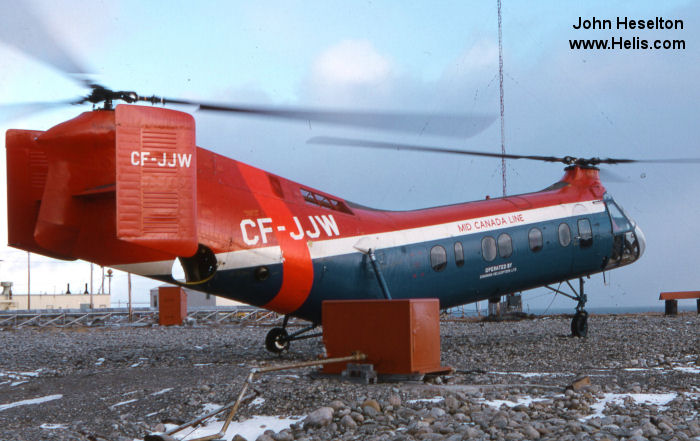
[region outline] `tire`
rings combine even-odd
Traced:
[[[572,336],[577,337],[586,337],[588,328],[587,324],[587,320],[588,314],[585,312],[577,312],[572,320],[571,327]]]
[[[273,353],[278,354],[289,348],[290,343],[287,339],[288,335],[287,331],[284,328],[276,327],[270,330],[267,335],[265,339],[265,346],[268,351]]]

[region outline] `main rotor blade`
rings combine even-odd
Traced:
[[[7,104],[0,104],[0,122],[5,122],[21,118],[30,115],[69,105],[76,104],[79,99],[70,100],[47,102],[31,102]]]
[[[88,82],[84,77],[88,72],[72,57],[66,49],[56,42],[55,36],[50,34],[43,22],[36,17],[29,7],[26,2],[18,1],[7,5],[0,16],[0,41],[5,43],[36,59],[57,69],[72,80],[84,85]]]
[[[593,166],[601,164],[655,163],[673,163],[677,164],[690,163],[700,163],[700,158],[673,158],[651,159],[595,158],[579,158],[570,156],[558,157],[553,156],[525,155],[494,153],[479,151],[472,151],[432,146],[427,146],[346,138],[321,136],[308,139],[307,144],[321,144],[354,147],[376,148],[385,149],[429,152],[510,159],[525,159],[549,162],[559,162],[568,165]]]
[[[494,153],[479,151],[468,151],[456,149],[431,146],[425,146],[387,142],[322,136],[309,139],[306,143],[315,144],[322,144],[353,147],[359,147],[415,151],[441,153],[488,157],[496,158],[515,159],[526,159],[550,162],[563,162],[568,158],[562,158],[550,156],[526,155],[522,155]]]
[[[435,114],[383,112],[370,111],[366,112],[337,110],[309,109],[289,107],[271,107],[240,105],[223,105],[185,100],[153,97],[144,97],[139,100],[162,104],[176,104],[197,105],[199,110],[208,111],[237,113],[237,114],[293,120],[309,121],[329,124],[422,134],[462,137],[472,137],[485,129],[495,120],[495,116],[474,114]]]

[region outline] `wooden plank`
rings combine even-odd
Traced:
[[[680,292],[664,292],[660,293],[659,300],[668,300],[689,299],[695,299],[700,298],[700,291],[682,291]]]

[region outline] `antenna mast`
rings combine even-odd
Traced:
[[[503,65],[502,42],[502,28],[501,5],[501,0],[497,0],[498,14],[498,29],[499,51],[499,76],[500,98],[500,119],[501,141],[501,153],[505,156],[505,142],[504,119],[504,99],[503,76]],[[503,196],[506,196],[506,171],[505,158],[501,158],[502,178],[502,186]]]

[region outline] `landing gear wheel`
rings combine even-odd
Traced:
[[[574,316],[572,320],[571,327],[572,336],[577,337],[586,337],[588,328],[587,323],[588,313],[584,311],[578,311]]]
[[[279,327],[275,327],[270,330],[267,335],[265,339],[265,345],[267,350],[273,353],[279,354],[283,351],[288,349],[290,344],[287,331],[283,328]]]

